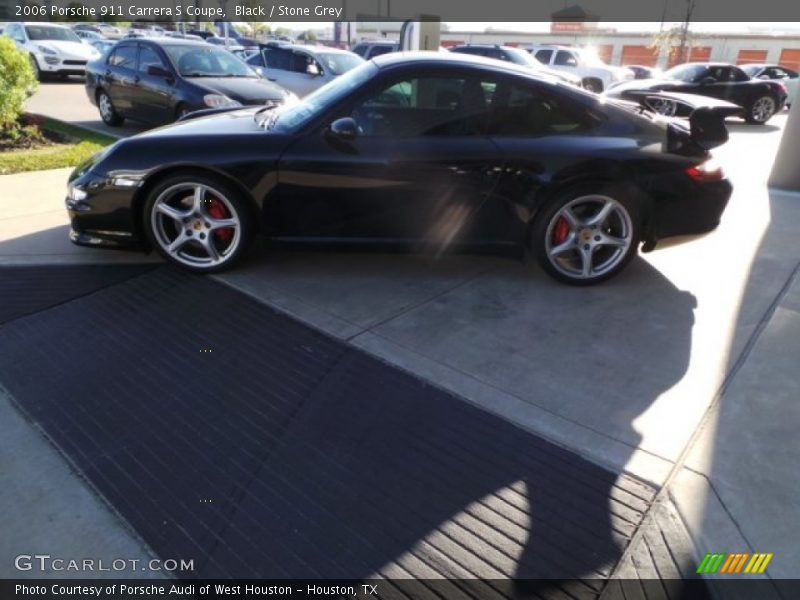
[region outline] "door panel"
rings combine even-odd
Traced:
[[[149,66],[156,66],[166,70],[168,67],[162,58],[155,50],[148,46],[141,46],[139,54],[136,85],[132,90],[132,103],[135,117],[150,123],[167,123],[173,121],[175,116],[174,97],[174,79],[170,80],[166,77],[150,75],[146,72]]]
[[[428,239],[435,247],[442,248],[479,232],[471,221],[490,195],[501,172],[503,160],[495,144],[480,132],[480,122],[487,108],[485,90],[478,79],[449,74],[440,76],[413,76],[377,84],[373,94],[342,109],[340,116],[351,115],[362,132],[354,141],[344,141],[320,131],[307,135],[291,145],[279,163],[279,197],[276,210],[270,217],[280,222],[280,229],[288,235],[398,239]]]

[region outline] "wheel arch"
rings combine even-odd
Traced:
[[[170,177],[182,175],[197,175],[218,181],[231,188],[235,193],[239,195],[249,209],[250,214],[253,224],[258,232],[262,229],[258,205],[251,193],[237,180],[223,171],[209,166],[185,165],[166,165],[150,173],[142,186],[138,188],[132,202],[133,224],[138,238],[142,240],[142,244],[147,244],[147,238],[144,227],[144,208],[150,192],[162,181]]]

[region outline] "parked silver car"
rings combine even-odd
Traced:
[[[259,52],[246,60],[248,64],[264,77],[271,81],[301,97],[308,94],[342,74],[363,63],[363,59],[352,52],[323,46],[309,46],[271,42],[259,46]]]

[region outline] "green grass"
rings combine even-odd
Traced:
[[[0,174],[9,174],[74,166],[82,162],[104,147],[116,141],[115,138],[50,119],[44,118],[40,126],[43,131],[56,133],[69,139],[65,143],[56,143],[38,148],[0,152]]]

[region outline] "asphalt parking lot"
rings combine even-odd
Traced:
[[[783,459],[767,464],[741,456],[758,450],[758,438],[737,435],[745,423],[757,429],[757,417],[743,408],[751,387],[781,398],[780,376],[767,381],[747,367],[764,348],[779,355],[786,342],[779,331],[792,331],[787,315],[777,310],[798,286],[794,279],[800,255],[791,224],[799,221],[800,203],[767,193],[766,183],[786,118],[783,113],[761,128],[730,121],[731,141],[716,152],[735,184],[735,194],[718,230],[691,243],[661,248],[636,260],[629,270],[613,281],[588,290],[558,286],[536,269],[502,257],[446,256],[442,258],[335,251],[258,248],[242,268],[214,279],[268,306],[439,389],[570,453],[571,460],[582,459],[655,490],[671,484],[671,496],[698,545],[705,534],[729,535],[730,543],[791,550],[791,530],[800,520],[788,518],[795,482],[785,480]],[[47,189],[37,196],[44,214],[52,215],[45,238],[49,251],[33,250],[24,239],[43,234],[25,212],[0,221],[0,259],[7,264],[38,264],[59,255],[68,264],[116,260],[116,254],[67,247],[60,255],[59,238],[66,244],[65,215],[59,217],[62,189]],[[28,108],[37,113],[59,96],[59,118],[96,127],[100,122],[80,83],[44,84]],[[465,497],[430,519],[449,523],[467,510]],[[762,511],[752,511],[761,491],[775,485],[775,502]],[[793,439],[789,428],[774,427],[760,433],[775,441]],[[740,487],[737,473],[743,470],[759,481],[760,490]],[[796,576],[796,563],[775,561],[775,575]],[[385,553],[400,555],[416,540],[404,539]],[[513,481],[493,482],[470,496],[513,485]],[[717,520],[720,512],[730,514],[737,526]],[[791,367],[780,362],[774,367],[786,375]],[[352,411],[379,410],[368,403]]]

